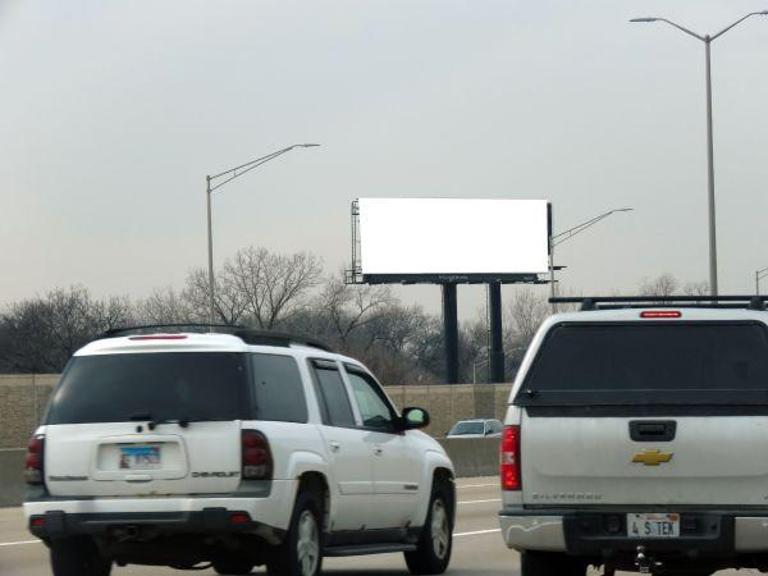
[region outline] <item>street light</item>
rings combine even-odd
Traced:
[[[755,283],[756,291],[755,293],[758,297],[760,294],[760,286],[759,284],[761,279],[768,276],[768,267],[755,271]]]
[[[715,205],[715,200],[713,134],[712,107],[711,58],[711,43],[742,22],[753,16],[760,15],[764,16],[768,15],[768,10],[750,13],[713,35],[701,35],[694,32],[665,18],[644,17],[629,20],[633,23],[649,23],[662,22],[674,27],[686,34],[705,43],[705,65],[707,108],[706,112],[707,118],[708,183],[709,225],[709,251],[710,289],[711,295],[716,296],[718,292],[717,263]]]
[[[215,287],[213,267],[213,250],[212,231],[211,198],[213,192],[222,186],[265,163],[274,159],[296,148],[306,148],[319,146],[319,144],[307,143],[303,144],[295,144],[250,161],[215,175],[206,175],[207,232],[208,248],[208,268],[210,303],[210,322],[214,324],[215,310],[215,297],[214,293]]]
[[[551,298],[556,298],[556,289],[554,259],[554,247],[568,240],[615,213],[633,211],[633,208],[622,208],[620,209],[614,209],[606,212],[555,235],[550,238],[550,247],[549,254],[550,260],[549,264],[550,272],[550,288]],[[557,313],[557,307],[555,303],[552,303],[552,311]]]

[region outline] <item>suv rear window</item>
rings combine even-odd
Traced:
[[[639,402],[646,403],[691,403],[696,404],[717,403],[768,404],[768,332],[763,324],[755,322],[681,322],[635,323],[606,323],[562,324],[555,327],[548,333],[515,400],[516,404],[533,406],[558,404],[573,405]]]
[[[140,353],[74,357],[69,364],[51,400],[46,419],[46,424],[61,424],[119,422],[150,417],[154,420],[183,419],[194,421],[226,421],[246,418],[249,412],[248,375],[245,355],[241,353]]]

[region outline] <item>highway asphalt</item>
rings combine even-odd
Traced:
[[[458,481],[458,514],[454,537],[454,548],[452,562],[447,574],[457,576],[517,576],[519,572],[519,557],[516,553],[506,548],[501,539],[496,515],[500,507],[500,497],[497,477],[462,479]],[[44,576],[50,574],[46,548],[33,538],[26,530],[21,508],[0,508],[0,576]],[[324,573],[331,575],[380,576],[404,576],[408,573],[401,554],[382,555],[351,558],[333,558],[324,560]],[[113,576],[168,576],[186,573],[162,568],[130,566],[113,570]],[[755,571],[738,571],[739,576],[748,576],[759,574]],[[216,574],[212,569],[194,573],[205,575]],[[718,573],[718,576],[736,573],[736,571]]]

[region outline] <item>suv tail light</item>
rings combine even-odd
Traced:
[[[34,435],[29,440],[26,454],[24,475],[25,481],[29,484],[43,484],[44,480],[44,455],[45,437],[42,435]]]
[[[500,447],[500,473],[502,489],[509,491],[516,491],[521,489],[520,447],[520,425],[505,426],[502,436]]]
[[[272,479],[273,473],[273,460],[268,440],[264,434],[256,430],[242,430],[241,435],[242,461],[242,468],[241,477],[245,480],[268,480]]]

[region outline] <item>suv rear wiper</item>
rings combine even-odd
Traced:
[[[181,417],[177,419],[161,419],[163,420],[154,419],[151,413],[145,412],[147,413],[137,413],[129,416],[129,421],[147,421],[147,426],[149,430],[153,430],[160,424],[177,424],[182,428],[187,428],[190,423],[190,418],[186,417]]]

